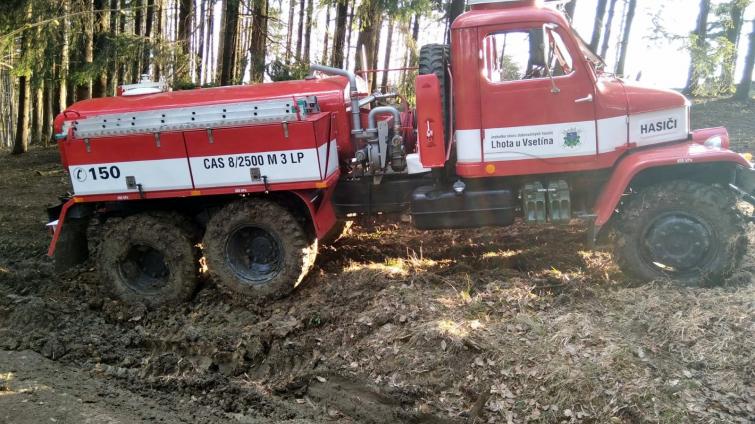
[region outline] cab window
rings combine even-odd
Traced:
[[[555,77],[568,75],[573,72],[573,62],[562,38],[556,30],[556,26],[547,26],[523,30],[502,31],[489,34],[483,39],[482,53],[483,65],[482,73],[484,78],[493,83],[549,78],[549,72]]]

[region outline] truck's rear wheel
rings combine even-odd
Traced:
[[[165,219],[145,213],[131,216],[119,221],[107,223],[102,242],[97,247],[98,267],[115,295],[128,303],[142,303],[151,306],[181,302],[190,299],[196,287],[198,266],[196,260],[196,251],[190,238],[182,229]]]
[[[624,272],[644,280],[670,279],[686,285],[719,284],[737,267],[745,252],[747,245],[743,221],[736,208],[736,200],[733,195],[724,189],[691,181],[680,180],[648,187],[629,200],[619,217],[618,230],[614,251],[615,258]]]
[[[217,282],[221,288],[252,298],[278,298],[289,294],[303,279],[313,264],[317,250],[317,240],[305,231],[292,213],[278,204],[269,201],[254,199],[231,203],[212,216],[208,224],[203,241],[204,251],[209,273]]]

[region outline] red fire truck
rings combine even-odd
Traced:
[[[616,261],[628,273],[645,280],[666,278],[688,283],[719,280],[734,270],[745,251],[744,218],[736,209],[737,195],[751,201],[755,183],[750,162],[730,150],[725,128],[690,131],[690,103],[677,92],[643,87],[605,72],[603,61],[590,50],[560,11],[535,1],[470,0],[471,9],[453,22],[450,45],[428,45],[421,48],[415,110],[390,101],[391,93],[369,93],[363,80],[349,71],[315,65],[305,80],[169,92],[153,82],[121,87],[119,96],[77,102],[56,118],[55,127],[63,165],[70,174],[74,192],[52,211],[54,234],[49,252],[61,266],[81,262],[91,250],[107,284],[123,299],[153,305],[184,300],[194,293],[201,255],[212,278],[228,292],[259,298],[285,296],[301,282],[314,262],[317,250],[345,217],[357,214],[410,214],[415,227],[428,229],[506,226],[518,219],[535,224],[585,220],[591,243],[612,234]]]

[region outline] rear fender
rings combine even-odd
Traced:
[[[750,168],[750,164],[740,155],[729,150],[709,147],[692,141],[688,142],[640,150],[626,156],[616,165],[610,178],[603,188],[594,206],[595,222],[594,220],[595,234],[611,219],[619,205],[621,198],[626,192],[633,180],[642,172],[654,168],[670,168],[701,164],[713,164],[718,163],[736,168],[740,166]]]
[[[306,206],[316,236],[319,240],[326,236],[336,223],[336,216],[332,201],[333,193],[337,184],[333,184],[324,189],[318,190],[298,190],[292,191],[302,202]]]

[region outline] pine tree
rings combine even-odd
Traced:
[[[311,42],[312,28],[313,6],[313,0],[307,0],[306,19],[304,39],[304,43],[301,61],[308,64],[310,61],[310,52]]]
[[[691,59],[687,82],[684,92],[689,95],[694,94],[698,88],[700,77],[700,72],[698,63],[700,55],[704,55],[707,49],[708,20],[711,8],[711,0],[700,0],[699,10],[696,27],[691,37],[692,45],[690,51]]]
[[[590,44],[590,48],[593,52],[597,51],[600,41],[602,33],[606,11],[607,5],[607,0],[598,0],[597,10]]]
[[[624,75],[627,54],[631,31],[635,15],[637,3],[637,0],[629,0],[625,21],[624,30],[622,36],[622,40],[620,48],[619,59],[616,68],[616,74],[620,75]]]
[[[268,0],[254,0],[253,17],[254,15],[253,27],[250,48],[250,56],[251,60],[249,78],[251,83],[263,81],[264,75],[267,40],[268,34]]]
[[[236,50],[236,45],[238,41],[238,30],[239,0],[226,0],[225,8],[224,29],[222,37],[224,39],[222,53],[218,54],[222,57],[222,65],[220,69],[220,85],[229,85],[234,83],[233,78],[235,74],[234,64],[236,60],[235,56]]]
[[[611,2],[609,8],[608,17],[606,21],[604,33],[603,42],[601,46],[600,57],[605,58],[608,52],[615,13],[616,8],[617,0],[610,0]]]
[[[348,0],[338,0],[336,4],[336,16],[335,29],[332,44],[332,55],[331,57],[330,66],[338,68],[344,67],[344,54],[347,28],[346,24],[348,15]]]
[[[749,38],[749,45],[744,68],[742,79],[735,94],[735,98],[739,100],[749,100],[752,88],[753,72],[755,68],[755,20],[752,20],[753,28]]]

